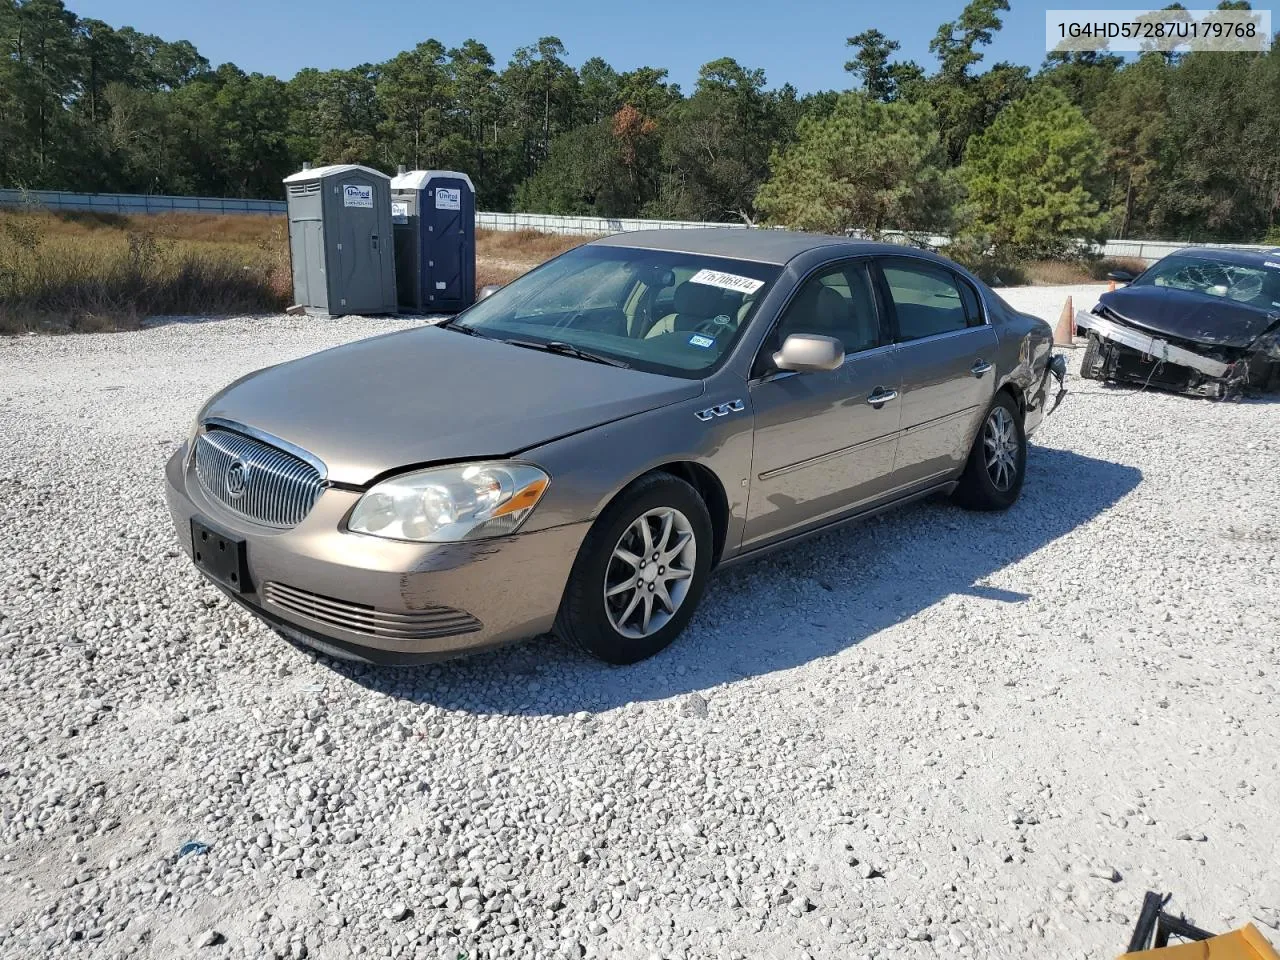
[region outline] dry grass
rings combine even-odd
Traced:
[[[164,215],[135,218],[93,214],[59,215],[38,211],[0,212],[0,333],[14,334],[28,331],[71,332],[135,328],[147,316],[274,312],[287,306],[292,291],[285,222],[280,218],[185,215]]]
[[[0,335],[27,332],[82,332],[135,328],[145,317],[167,315],[215,315],[276,312],[291,303],[291,276],[286,223],[282,217],[245,215],[164,214],[139,216],[18,210],[0,212]],[[592,238],[523,232],[478,231],[477,288],[492,283],[507,284],[528,269]]]
[[[1090,261],[1030,261],[1017,265],[1026,283],[1037,285],[1072,285],[1103,281],[1109,271],[1127,270],[1136,276],[1146,268],[1145,261],[1129,258],[1103,258]]]
[[[476,271],[476,288],[478,293],[481,288],[491,284],[506,285],[528,271],[512,265],[500,264],[478,260]]]
[[[507,232],[478,230],[476,235],[478,260],[493,259],[523,263],[533,266],[597,238],[593,236],[577,236],[539,233],[529,230]]]

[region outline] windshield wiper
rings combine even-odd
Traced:
[[[457,323],[452,318],[433,325],[437,328],[447,329],[470,336],[478,337],[488,339],[492,339],[475,328]]]
[[[621,368],[629,368],[630,364],[618,359],[584,351],[571,344],[560,341],[548,341],[544,342],[503,338],[503,342],[516,346],[544,351]]]

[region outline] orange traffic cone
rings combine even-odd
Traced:
[[[1072,299],[1069,295],[1062,310],[1056,327],[1054,331],[1054,345],[1070,347],[1074,346],[1074,335],[1075,331],[1073,303]]]

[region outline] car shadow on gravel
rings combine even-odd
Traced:
[[[479,714],[558,715],[606,710],[634,702],[660,700],[790,668],[837,654],[957,593],[996,603],[1028,603],[1015,570],[998,587],[984,582],[1093,520],[1136,488],[1143,477],[1137,468],[1057,449],[1032,446],[1023,496],[1007,513],[967,513],[939,497],[828,533],[714,576],[689,629],[668,649],[650,660],[628,667],[612,667],[596,661],[555,637],[541,637],[511,647],[429,666],[387,668],[327,660],[334,673],[381,695]]]

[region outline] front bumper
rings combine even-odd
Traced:
[[[205,494],[188,463],[185,443],[166,465],[166,495],[180,544],[191,558],[191,519],[196,518],[246,541],[249,586],[245,591],[225,593],[291,638],[336,656],[382,663],[410,663],[444,658],[548,632],[552,627],[570,571],[589,523],[575,523],[498,539],[451,544],[414,544],[342,532],[342,522],[360,497],[360,492],[330,487],[323,492],[301,524],[286,530],[267,529],[237,516]],[[436,624],[430,636],[405,637],[403,623],[425,618]],[[440,633],[440,624],[455,623],[457,632]]]
[[[1190,368],[1212,378],[1225,378],[1231,368],[1230,364],[1186,350],[1161,338],[1149,335],[1089,312],[1077,311],[1075,322],[1077,327],[1093,331],[1100,337],[1119,343],[1154,359]]]
[[[1082,368],[1082,376],[1092,379],[1137,383],[1194,396],[1221,398],[1237,396],[1247,388],[1269,389],[1273,383],[1280,384],[1280,365],[1263,350],[1242,351],[1219,347],[1213,357],[1178,344],[1092,312],[1079,311],[1076,315],[1076,325],[1085,330],[1102,346],[1090,368]]]

